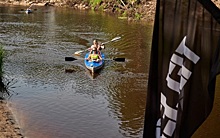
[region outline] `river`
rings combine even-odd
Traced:
[[[17,6],[1,6],[0,21],[0,41],[4,47],[6,54],[4,68],[5,76],[13,84],[9,89],[12,95],[9,99],[11,108],[16,116],[19,123],[24,131],[24,135],[31,138],[39,137],[44,138],[94,137],[98,138],[105,137],[117,138],[126,137],[141,137],[143,132],[143,125],[146,97],[149,60],[152,31],[152,26],[130,23],[125,20],[119,20],[114,16],[103,13],[98,13],[91,11],[81,11],[68,8],[42,7],[32,7],[36,10],[31,14],[25,14],[23,10],[27,7]],[[63,60],[66,56],[72,56],[74,52],[88,48],[92,43],[93,39],[97,39],[101,42],[108,41],[116,37],[122,37],[116,42],[108,43],[103,51],[107,59],[104,67],[99,73],[92,76],[84,67],[83,59],[84,53],[80,56],[75,56],[78,60],[72,62]],[[118,62],[110,60],[114,57],[122,57],[127,60],[124,62]],[[71,73],[65,71],[71,69]]]
[[[130,23],[125,20],[119,20],[115,16],[104,13],[99,13],[92,11],[86,11],[74,10],[70,8],[46,7],[33,7],[35,11],[31,14],[25,14],[24,11],[27,7],[17,6],[0,6],[0,42],[4,47],[6,54],[4,65],[4,70],[5,76],[12,84],[9,88],[11,95],[8,99],[10,102],[10,107],[15,115],[18,122],[22,128],[25,136],[32,138],[101,138],[123,138],[127,137],[132,138],[139,138],[143,136],[144,115],[145,109],[150,52],[152,36],[152,25],[134,23]],[[92,43],[93,39],[97,39],[101,42],[108,41],[116,37],[122,37],[116,42],[108,43],[103,51],[107,58],[104,68],[98,73],[92,76],[85,67],[82,60],[84,53],[79,56],[73,56],[79,60],[71,61],[64,61],[65,57],[72,56],[74,52],[88,48]],[[207,128],[202,128],[200,132],[194,136],[199,137],[208,134]],[[118,62],[111,60],[114,57],[122,57],[126,59],[125,62]],[[215,119],[219,118],[219,108],[216,114],[213,118]],[[220,103],[216,103],[218,108]],[[218,136],[218,128],[216,133]]]

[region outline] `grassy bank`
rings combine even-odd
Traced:
[[[0,100],[4,99],[4,96],[6,92],[7,94],[7,90],[5,90],[5,86],[3,82],[3,65],[4,51],[2,46],[0,43]]]

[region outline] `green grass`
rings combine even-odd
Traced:
[[[135,19],[140,20],[142,16],[140,13],[135,13]]]
[[[8,96],[9,94],[9,93],[6,88],[3,82],[3,64],[4,52],[3,47],[0,43],[0,98],[1,100],[4,99],[5,92]]]
[[[91,3],[92,7],[96,7],[95,6],[100,4],[102,1],[103,0],[90,0],[90,5]]]

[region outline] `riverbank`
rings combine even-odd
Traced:
[[[34,8],[34,6],[49,6],[62,7],[66,7],[74,9],[85,10],[91,10],[105,12],[109,14],[113,14],[117,16],[119,20],[120,19],[131,21],[139,22],[139,21],[152,24],[154,20],[154,18],[156,7],[156,0],[153,0],[145,1],[137,3],[138,2],[132,3],[124,3],[122,0],[118,1],[111,1],[109,0],[105,1],[101,1],[98,3],[92,3],[88,1],[72,0],[71,2],[69,1],[53,1],[53,0],[49,2],[44,0],[36,2],[28,1],[21,0],[21,1],[12,0],[8,1],[0,0],[0,4],[14,5],[18,5],[27,6],[27,9],[30,5],[34,5],[31,7]]]
[[[23,134],[21,133],[21,129],[17,123],[11,111],[8,107],[7,105],[7,101],[3,100],[0,100],[0,138],[24,138]]]
[[[58,0],[51,0],[50,2],[42,0],[37,1],[39,2],[31,1],[32,0],[28,1],[23,0],[19,1],[15,0],[10,0],[4,1],[6,0],[0,0],[0,4],[16,5],[20,5],[29,7],[30,5],[41,6],[48,6],[63,7],[67,7],[75,9],[84,10],[88,10],[101,11],[117,15],[119,20],[120,19],[124,19],[130,21],[139,21],[147,23],[153,24],[155,15],[156,7],[156,0],[140,1],[139,2],[135,1],[134,3],[124,3],[123,0],[117,1],[106,0],[106,1],[99,0],[92,3],[88,0],[89,1],[74,0],[70,1],[66,0],[62,1]],[[220,8],[220,0],[211,0],[216,6]]]

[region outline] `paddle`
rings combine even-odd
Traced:
[[[65,61],[71,61],[78,60],[76,58],[72,57],[65,57]]]
[[[102,45],[106,44],[110,42],[113,42],[120,39],[122,37],[116,37],[111,40],[100,44],[102,44]],[[77,51],[73,54],[77,55],[81,55],[79,54],[88,50],[89,49],[86,49],[84,50]]]
[[[102,44],[102,45],[106,44],[110,42],[113,42],[120,39],[122,37],[116,37],[111,40],[100,44]]]
[[[77,51],[73,54],[77,55],[81,55],[79,54],[88,50],[89,49],[86,49],[84,50]]]
[[[33,5],[34,4],[31,4],[28,9],[30,9]]]
[[[32,10],[30,8],[35,4],[31,4],[27,9],[21,9],[21,11],[26,11],[28,9]],[[36,11],[38,9],[32,9]]]
[[[119,62],[125,62],[125,58],[113,58],[112,60]]]
[[[125,62],[125,58],[115,58],[111,59],[111,60],[119,62]],[[78,60],[76,58],[72,57],[65,57],[65,61],[71,61]],[[105,58],[104,60],[106,60]]]

